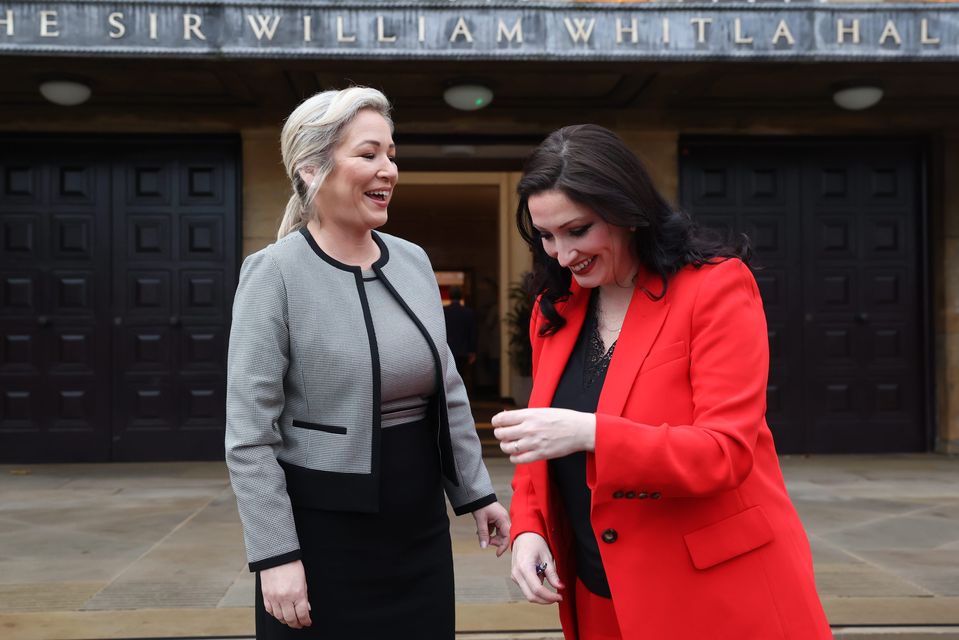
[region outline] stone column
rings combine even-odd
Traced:
[[[937,288],[935,309],[936,313],[935,366],[937,418],[938,430],[936,441],[936,450],[943,453],[959,453],[959,131],[951,131],[944,139],[942,174],[940,178],[942,186],[941,204],[942,208],[942,237],[938,240],[933,232],[932,244],[938,245],[932,253],[939,258],[933,264],[933,278],[941,283]]]
[[[245,129],[241,131],[242,145],[243,179],[242,249],[244,257],[262,248],[275,240],[278,227],[291,191],[282,162],[279,146],[280,129],[271,127],[259,129]]]
[[[679,131],[618,131],[624,140],[640,158],[645,165],[655,185],[661,194],[673,205],[679,205],[679,186],[678,145]]]

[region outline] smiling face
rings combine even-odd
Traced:
[[[528,207],[533,226],[539,231],[545,252],[563,267],[568,268],[579,285],[585,288],[628,283],[637,272],[639,264],[632,250],[632,232],[625,228],[609,224],[589,208],[571,200],[563,192],[554,190],[534,194],[528,198]]]
[[[395,160],[395,148],[389,124],[378,112],[363,109],[344,130],[340,142],[333,153],[334,167],[318,190],[314,201],[318,210],[321,224],[337,226],[346,229],[368,230],[380,227],[387,222],[387,208],[398,179],[398,172]],[[300,172],[306,184],[310,184],[314,176],[309,168]]]

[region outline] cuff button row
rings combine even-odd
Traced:
[[[659,500],[662,496],[660,492],[655,492],[649,493],[644,491],[637,493],[633,491],[616,490],[612,495],[613,499],[635,499],[637,498],[643,500],[648,499]]]

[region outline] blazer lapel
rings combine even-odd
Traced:
[[[566,320],[566,324],[554,334],[542,340],[540,359],[529,402],[529,407],[549,407],[584,322],[588,304],[590,291],[584,291],[573,281],[569,299],[560,311]]]
[[[669,306],[665,299],[653,300],[645,293],[644,288],[655,291],[661,286],[657,278],[646,277],[634,290],[627,312],[620,337],[617,342],[609,367],[596,412],[621,417],[627,399],[640,369],[666,318]]]

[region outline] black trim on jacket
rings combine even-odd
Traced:
[[[441,463],[441,470],[448,480],[455,486],[459,486],[459,480],[457,475],[455,461],[453,454],[448,415],[446,410],[445,379],[438,350],[431,336],[428,331],[406,302],[399,294],[383,272],[379,265],[374,264],[373,268],[383,284],[412,320],[418,329],[425,338],[433,356],[437,391],[436,395],[439,405],[437,431],[437,445]]]
[[[299,229],[300,234],[305,238],[309,245],[316,255],[332,266],[341,270],[356,273],[361,273],[362,269],[358,266],[354,265],[350,265],[337,260],[325,252],[317,243],[308,229],[304,226]],[[384,266],[389,261],[389,251],[387,245],[375,232],[371,232],[374,241],[380,249],[381,256],[371,265],[375,268]]]
[[[301,552],[300,549],[257,561],[248,563],[249,570],[252,572],[258,572],[301,559]]]
[[[287,493],[294,508],[321,509],[335,511],[366,513],[377,513],[379,509],[379,473],[378,469],[373,473],[347,473],[310,469],[281,460],[277,460],[285,473]]]
[[[362,309],[367,331],[371,358],[372,374],[372,393],[373,397],[372,414],[373,421],[372,430],[370,475],[376,480],[376,501],[379,505],[380,450],[381,444],[382,405],[381,390],[381,367],[374,325],[368,299],[363,281],[362,272],[358,267],[354,273],[354,277]],[[382,253],[381,260],[389,257],[384,245],[381,249]]]
[[[460,516],[475,511],[495,502],[496,502],[496,497],[495,492],[474,501],[459,507],[454,507],[454,514]]]

